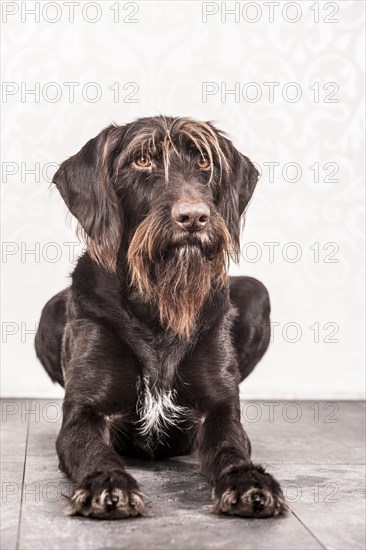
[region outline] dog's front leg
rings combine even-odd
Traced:
[[[109,432],[106,419],[89,407],[69,403],[66,395],[63,410],[64,414],[62,427],[57,440],[57,449],[60,460],[60,466],[70,477],[77,484],[70,501],[69,515],[77,514],[99,518],[112,519],[148,514],[136,481],[131,475],[126,472],[122,459],[112,448],[109,443]]]
[[[69,321],[66,327],[63,340],[63,358],[65,377],[65,397],[63,407],[63,421],[56,445],[61,468],[77,486],[70,500],[70,513],[93,517],[110,519],[141,515],[148,515],[136,481],[125,469],[122,458],[114,449],[115,438],[114,419],[119,418],[121,422],[128,417],[136,402],[136,376],[134,359],[112,331],[103,326],[85,319]],[[122,433],[120,424],[117,430],[118,436]]]
[[[287,509],[279,483],[261,467],[252,463],[250,457],[250,442],[240,422],[239,403],[233,405],[228,398],[228,401],[213,404],[203,416],[198,433],[197,446],[203,472],[213,486],[213,494],[214,502],[212,512],[249,517],[265,517],[279,515]]]

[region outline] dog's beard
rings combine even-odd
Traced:
[[[189,337],[194,327],[198,315],[213,289],[222,287],[227,280],[227,270],[230,256],[233,256],[230,235],[222,218],[217,216],[214,226],[215,240],[209,237],[203,245],[199,240],[180,244],[176,242],[173,246],[167,247],[167,239],[161,231],[162,224],[159,215],[150,215],[139,225],[134,235],[128,250],[128,260],[130,272],[131,284],[145,301],[150,301],[158,307],[161,324],[182,336]]]

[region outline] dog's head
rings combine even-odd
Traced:
[[[249,201],[257,182],[258,172],[248,158],[238,152],[229,140],[211,124],[186,118],[159,117],[141,119],[124,126],[110,126],[89,142],[79,152],[61,165],[53,180],[72,214],[76,217],[85,233],[90,256],[107,270],[115,271],[119,251],[127,260],[131,286],[143,297],[158,304],[162,322],[179,333],[189,334],[197,313],[213,287],[222,285],[226,281],[228,257],[237,258],[239,249],[240,219]]]

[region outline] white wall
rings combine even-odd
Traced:
[[[232,137],[237,147],[264,169],[250,209],[242,243],[258,243],[242,249],[245,259],[232,272],[259,277],[270,289],[275,327],[273,345],[242,391],[247,398],[360,398],[364,392],[363,325],[363,208],[364,180],[363,157],[363,36],[364,2],[341,1],[329,3],[283,2],[275,10],[273,23],[269,22],[269,7],[261,2],[239,4],[243,12],[238,23],[231,14],[222,23],[220,12],[202,21],[202,9],[219,10],[221,2],[204,8],[200,2],[137,2],[136,23],[113,22],[112,2],[78,3],[73,24],[68,21],[68,8],[64,2],[50,3],[36,24],[33,15],[24,13],[24,6],[44,9],[45,2],[2,2],[2,10],[17,10],[3,25],[3,80],[14,93],[3,98],[3,170],[17,172],[4,178],[2,225],[3,248],[2,339],[2,395],[7,396],[61,396],[61,391],[49,381],[33,351],[33,332],[46,299],[67,285],[73,262],[69,260],[70,243],[76,241],[74,229],[67,224],[65,207],[57,193],[48,191],[55,164],[76,152],[89,139],[112,121],[122,124],[137,117],[162,113],[213,120]],[[253,103],[254,86],[245,89],[237,103],[233,95],[221,98],[219,93],[202,100],[202,82],[226,83],[227,89],[255,81],[263,97]],[[21,96],[20,87],[33,88],[37,81],[42,92],[37,102],[32,95]],[[110,86],[118,81],[125,101],[114,102]],[[98,102],[91,102],[93,89],[84,86],[95,81],[103,94]],[[296,262],[285,261],[282,252],[293,258],[295,248],[286,246],[293,241],[303,256]],[[122,89],[127,82],[136,83],[135,103],[127,102],[125,97],[133,88]],[[296,183],[294,167],[281,174],[286,163],[298,163],[303,174]],[[288,342],[296,336],[293,328],[283,332],[291,321],[303,332],[298,342]],[[134,11],[134,5],[121,3],[120,20]],[[325,163],[337,164],[336,182],[323,181],[333,166]],[[63,95],[57,102],[51,102],[55,89],[46,85],[54,81]],[[74,103],[69,100],[66,82],[76,82]],[[285,87],[291,81],[303,92],[298,102],[291,102],[296,87]],[[278,162],[273,182],[264,163]],[[39,163],[40,179],[24,172]],[[269,261],[268,242],[277,243],[273,261]],[[268,82],[276,82],[274,100],[270,102]],[[314,182],[314,163],[320,164],[320,182]],[[319,261],[314,261],[313,243],[319,243]],[[314,323],[320,324],[319,343],[315,340]],[[317,85],[320,90],[319,102],[313,101]],[[95,24],[87,21],[98,16],[96,3],[101,17]],[[39,246],[39,254],[25,253]],[[320,22],[314,22],[317,5]],[[244,20],[260,17],[256,24]],[[258,262],[247,261],[259,253]],[[325,96],[338,102],[324,103]],[[324,22],[324,18],[340,20]],[[52,262],[56,252],[60,258]]]

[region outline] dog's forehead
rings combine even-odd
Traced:
[[[177,155],[181,158],[181,153],[185,150],[194,151],[209,158],[212,164],[211,178],[213,174],[213,162],[216,161],[220,171],[220,179],[222,172],[230,170],[227,154],[226,140],[221,132],[214,127],[211,122],[205,122],[186,117],[171,117],[157,116],[159,117],[142,118],[131,123],[124,128],[124,134],[122,146],[120,150],[118,165],[131,161],[138,155],[147,154],[155,158],[159,156],[163,159],[166,176],[168,176],[168,170],[171,158]]]
[[[227,140],[222,132],[218,130],[209,122],[205,122],[186,117],[171,117],[159,116],[157,117],[141,118],[123,127],[116,127],[117,139],[112,141],[110,150],[114,151],[115,166],[117,174],[120,168],[131,162],[141,155],[147,155],[163,162],[166,180],[168,180],[169,167],[173,158],[178,158],[181,163],[182,158],[181,153],[185,150],[197,152],[201,155],[209,158],[211,164],[210,173],[210,183],[213,177],[214,171],[218,170],[220,182],[223,174],[229,174],[231,170],[230,148]]]
[[[151,148],[157,148],[162,145],[179,141],[179,143],[189,142],[198,148],[202,147],[206,148],[214,146],[218,147],[219,134],[211,123],[200,121],[186,117],[170,117],[159,116],[155,117],[141,118],[129,124],[126,129],[124,138],[125,146],[135,147],[142,144]]]
[[[215,130],[213,124],[209,122],[200,121],[189,117],[178,117],[157,116],[153,117],[146,117],[138,119],[128,125],[128,133],[150,133],[155,132],[164,137],[167,133],[174,135],[181,133],[189,129],[193,129],[198,132],[203,132],[215,134]]]

